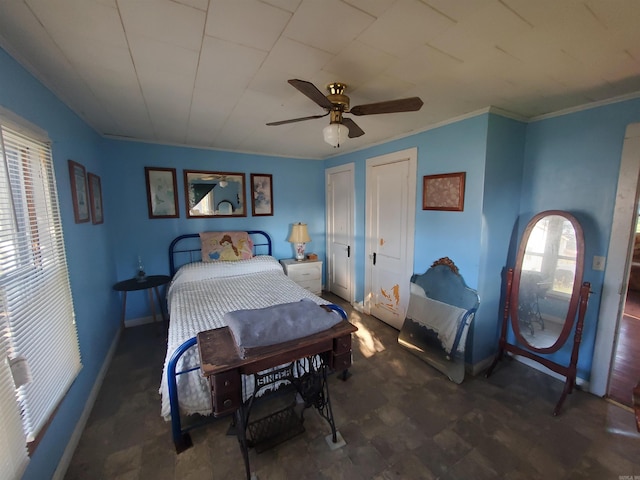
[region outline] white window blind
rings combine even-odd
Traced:
[[[48,143],[0,123],[0,264],[0,345],[3,363],[0,373],[0,399],[3,403],[2,414],[15,416],[15,409],[19,409],[22,432],[7,433],[11,449],[20,450],[8,455],[23,456],[25,441],[32,442],[47,422],[81,368],[80,357],[55,181],[51,151]],[[7,363],[12,365],[8,383],[4,377]],[[8,451],[2,446],[0,455],[5,456]]]
[[[27,465],[28,459],[25,438],[22,427],[19,407],[16,396],[7,358],[7,352],[9,352],[8,325],[4,317],[0,319],[0,352],[3,356],[0,362],[0,468],[7,479],[19,479]]]

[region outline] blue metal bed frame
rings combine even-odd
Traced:
[[[189,431],[203,424],[202,422],[183,429],[180,414],[177,384],[176,377],[199,369],[200,365],[177,372],[177,363],[184,353],[197,344],[197,337],[192,337],[180,345],[173,353],[168,364],[167,379],[170,407],[172,436],[176,452],[179,453],[193,446]],[[169,260],[171,277],[174,276],[179,266],[201,260],[201,248],[198,240],[197,247],[177,247],[180,242],[188,242],[192,239],[199,238],[199,233],[178,236],[172,241],[169,247]],[[254,254],[262,253],[268,255],[272,255],[272,244],[270,236],[265,231],[254,230],[246,232],[251,235],[254,243]],[[332,304],[327,306],[340,314],[343,319],[347,319],[346,312],[339,306]],[[176,260],[177,255],[188,258],[188,260],[177,265]],[[345,380],[347,376],[346,370],[342,375]]]
[[[176,237],[171,243],[169,247],[169,256],[170,274],[172,278],[179,267],[185,264],[201,260],[201,249],[199,240],[199,232],[192,234],[186,234]],[[272,241],[270,237],[266,232],[258,230],[251,230],[246,232],[251,236],[254,246],[254,254],[261,254],[272,255]],[[178,247],[178,243],[186,243],[191,239],[198,239],[198,241],[189,245],[198,245],[191,247]],[[188,260],[177,265],[176,260],[176,256],[186,257]]]

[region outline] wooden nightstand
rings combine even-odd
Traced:
[[[301,286],[315,294],[320,296],[322,289],[322,260],[309,260],[297,261],[294,259],[284,259],[279,261],[282,264],[285,274]]]

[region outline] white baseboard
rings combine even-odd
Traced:
[[[513,355],[509,353],[505,352],[505,354],[517,361],[546,374],[563,382],[566,381],[567,378],[551,370],[540,363],[523,356]],[[467,365],[467,372],[472,374],[474,376],[484,372],[492,364],[494,357],[493,355],[473,365]],[[583,378],[577,377],[575,385],[586,391],[589,391],[589,382]]]
[[[122,330],[123,329],[119,329],[111,345],[85,404],[82,414],[79,419],[53,475],[51,480],[63,480],[80,439],[103,382],[104,378],[113,358]]]
[[[352,302],[351,304],[354,309],[355,310],[361,313],[365,313],[364,310],[364,306],[363,302]]]
[[[523,356],[513,355],[514,359],[522,363],[557,379],[562,381],[562,382],[566,381],[566,377],[557,373],[553,371],[541,364],[535,361]],[[577,386],[586,391],[589,391],[589,381],[579,377],[576,377],[576,386]]]

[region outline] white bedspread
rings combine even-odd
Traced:
[[[301,287],[285,275],[280,264],[275,258],[268,256],[257,256],[252,259],[232,262],[197,263],[184,266],[175,275],[168,292],[170,320],[168,336],[168,348],[164,366],[160,391],[162,398],[162,416],[170,419],[170,409],[167,379],[167,365],[172,354],[180,345],[200,332],[224,326],[223,319],[225,313],[241,309],[262,308],[278,304],[298,301],[303,298],[308,298],[319,304],[326,304],[326,301]],[[192,414],[196,413],[207,415],[211,413],[210,389],[198,370],[177,377],[180,409],[183,414]],[[177,372],[199,363],[197,347],[193,347],[184,355],[178,365]]]

